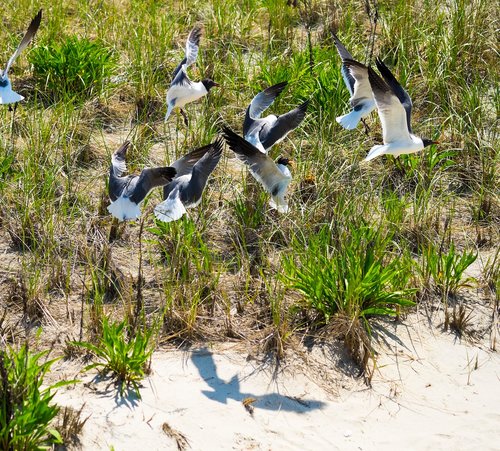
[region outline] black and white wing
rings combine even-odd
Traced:
[[[364,65],[354,60],[344,60],[344,63],[350,75],[354,80],[354,86],[353,93],[350,100],[351,105],[354,109],[358,104],[363,102],[368,99],[372,99],[373,95],[368,75],[368,68]]]
[[[123,175],[127,171],[126,160],[126,153],[130,145],[130,141],[125,141],[120,147],[120,148],[113,153],[112,158],[112,169],[115,176],[119,177]]]
[[[341,71],[345,84],[349,91],[352,97],[354,93],[354,89],[355,81],[354,77],[350,73],[348,67],[344,64],[342,64]],[[350,54],[336,35],[336,34],[332,32],[332,35],[334,39],[337,50],[342,59],[343,63],[346,60],[352,60],[354,59],[351,54]]]
[[[261,143],[265,149],[269,149],[271,147],[277,142],[285,138],[288,133],[298,127],[301,123],[304,120],[309,102],[309,100],[287,113],[279,116],[276,121],[266,134],[266,124],[260,134]]]
[[[412,102],[410,97],[407,92],[400,84],[396,79],[392,73],[383,62],[380,58],[376,58],[376,64],[378,69],[385,81],[389,86],[400,101],[406,111],[408,131],[412,134],[411,124],[411,120]]]
[[[191,82],[186,72],[188,67],[196,61],[198,53],[199,48],[199,44],[201,37],[201,28],[197,26],[191,30],[186,43],[185,56],[181,62],[176,68],[173,73],[172,81],[172,85],[186,84],[190,84]]]
[[[142,171],[135,185],[132,195],[130,196],[130,200],[138,205],[142,201],[153,188],[166,185],[172,181],[176,174],[175,168],[171,167],[161,167],[157,168],[147,168]]]
[[[409,133],[406,111],[399,99],[383,79],[370,67],[368,69],[369,78],[378,112],[381,121],[383,132],[383,140],[385,144],[400,141],[408,141],[411,139]]]
[[[28,45],[31,41],[35,35],[40,25],[42,16],[42,10],[40,9],[37,15],[33,19],[30,24],[24,36],[16,50],[13,55],[9,59],[3,74],[4,78],[7,75],[10,68],[19,55]]]
[[[275,187],[280,185],[284,181],[288,179],[278,168],[275,162],[267,155],[258,150],[257,148],[235,133],[229,127],[223,127],[223,135],[228,145],[235,153],[239,159],[249,166],[249,169],[254,178],[262,185],[267,192],[273,195]]]
[[[179,177],[191,173],[194,165],[212,148],[213,144],[211,144],[198,148],[190,152],[184,156],[175,161],[171,166],[175,168],[177,172],[177,177]]]

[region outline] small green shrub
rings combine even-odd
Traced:
[[[98,340],[97,345],[87,342],[72,342],[73,345],[82,347],[90,351],[103,361],[91,364],[85,367],[86,371],[95,368],[101,368],[101,373],[105,375],[110,373],[117,379],[121,396],[131,385],[139,398],[139,384],[149,370],[148,362],[154,350],[152,340],[155,329],[145,327],[144,330],[138,329],[133,331],[128,329],[126,321],[110,323],[108,318],[104,316],[102,322],[102,335]]]
[[[52,365],[57,359],[47,361],[40,363],[41,359],[47,355],[48,351],[33,354],[29,352],[27,345],[23,345],[18,351],[11,348],[0,350],[0,449],[7,450],[35,450],[47,448],[54,443],[61,443],[61,438],[58,432],[50,427],[52,421],[59,411],[59,407],[52,402],[56,388],[74,381],[63,381],[42,389],[44,378],[49,371]]]
[[[80,101],[90,97],[98,96],[104,91],[106,83],[114,72],[116,61],[113,51],[105,46],[101,42],[73,36],[68,38],[60,44],[52,43],[36,47],[29,54],[29,59],[34,69],[34,73],[39,91],[51,101],[68,100]]]
[[[318,313],[320,323],[327,324],[336,313],[346,314],[349,318],[362,318],[368,328],[367,318],[374,315],[384,315],[395,316],[398,312],[397,308],[413,305],[411,298],[414,290],[407,287],[410,275],[410,271],[404,259],[390,258],[390,237],[368,226],[353,228],[348,236],[334,240],[329,227],[323,227],[317,234],[310,237],[306,245],[298,243],[294,246],[295,256],[284,257],[285,280],[290,286],[303,294],[306,308],[312,309]]]

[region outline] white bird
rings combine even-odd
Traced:
[[[213,143],[193,151],[175,162],[171,165],[177,170],[177,176],[168,184],[164,188],[164,192],[163,196],[165,200],[155,207],[154,212],[157,219],[166,222],[170,222],[180,219],[186,212],[186,208],[192,208],[197,206],[201,201],[202,195],[207,182],[208,178],[217,165],[222,155],[223,141],[219,139]]]
[[[156,187],[168,184],[176,174],[175,168],[171,167],[167,167],[149,168],[143,169],[140,175],[134,175],[122,176],[127,170],[125,158],[130,142],[126,140],[113,155],[109,178],[109,196],[112,202],[108,207],[108,211],[115,217],[121,221],[133,219],[137,219],[141,214],[140,204],[151,190]]]
[[[351,74],[348,67],[345,63],[346,60],[353,61],[354,59],[334,33],[332,33],[338,52],[342,59],[342,65],[341,72],[346,86],[351,94],[350,103],[352,110],[350,113],[336,118],[336,121],[344,128],[350,130],[355,129],[360,121],[371,113],[375,108],[375,103],[368,77],[368,72],[359,70],[356,77]],[[363,122],[368,131],[367,125]]]
[[[309,101],[304,102],[303,104],[285,114],[279,116],[273,115],[269,115],[264,118],[260,117],[263,112],[273,103],[275,99],[283,90],[287,86],[287,82],[281,82],[262,91],[253,98],[247,109],[243,126],[243,132],[245,139],[259,149],[262,153],[267,153],[272,146],[281,141],[286,137],[288,133],[297,128],[304,119]]]
[[[204,79],[198,82],[194,82],[187,76],[187,68],[195,62],[198,54],[201,31],[201,27],[194,27],[190,33],[187,40],[184,58],[174,71],[172,81],[166,97],[167,106],[167,110],[165,118],[166,123],[172,111],[175,107],[179,108],[182,115],[183,115],[186,126],[188,125],[188,118],[183,108],[186,104],[194,101],[208,94],[211,88],[220,85],[210,79]]]
[[[285,196],[292,177],[288,167],[292,161],[285,158],[280,158],[275,162],[267,155],[263,153],[256,147],[235,133],[229,127],[223,127],[223,135],[230,148],[234,151],[238,158],[249,166],[250,173],[264,188],[271,195],[270,204],[271,207],[281,213],[287,213],[289,209]]]
[[[12,88],[8,73],[12,65],[20,54],[28,45],[35,35],[40,25],[42,15],[42,11],[41,9],[31,22],[23,38],[14,53],[9,59],[5,68],[1,73],[0,78],[0,104],[9,104],[19,102],[25,98],[12,90]]]
[[[432,144],[438,144],[438,142],[416,136],[412,132],[410,121],[411,117],[412,102],[408,94],[401,86],[390,71],[381,60],[377,59],[376,64],[385,81],[371,68],[351,60],[345,62],[350,72],[355,78],[359,72],[368,72],[369,81],[372,88],[378,112],[382,125],[384,145],[374,145],[365,160],[369,161],[381,155],[391,155],[396,157],[402,154],[409,154],[417,152]]]

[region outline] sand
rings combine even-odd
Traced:
[[[280,367],[258,360],[234,345],[226,344],[183,351],[177,350],[155,352],[152,363],[153,373],[144,381],[141,401],[132,395],[121,398],[114,387],[105,381],[94,382],[95,373],[79,375],[83,383],[60,390],[55,400],[60,404],[79,408],[85,402],[84,415],[90,415],[75,449],[94,450],[174,450],[178,449],[217,450],[488,450],[500,450],[500,356],[489,348],[487,337],[482,340],[461,340],[430,321],[425,314],[416,312],[400,322],[388,322],[377,328],[378,368],[369,387],[359,378],[355,378],[330,347],[324,344],[302,352],[293,352]],[[73,377],[76,370],[74,362],[61,362],[58,373],[59,377]],[[163,431],[169,428],[178,432],[179,443]],[[242,402],[249,398],[254,401],[248,411]]]

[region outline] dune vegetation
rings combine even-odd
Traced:
[[[262,353],[280,361],[306,338],[343,341],[368,382],[376,358],[372,348],[372,329],[379,318],[399,319],[424,303],[441,308],[444,328],[466,335],[470,310],[465,292],[473,287],[489,293],[493,313],[499,304],[499,231],[500,207],[498,190],[500,93],[497,36],[498,12],[493,1],[349,1],[223,0],[191,2],[150,0],[50,1],[5,0],[1,12],[0,61],[4,64],[17,46],[31,18],[43,7],[43,18],[35,40],[18,59],[9,74],[15,89],[26,98],[13,110],[0,105],[0,394],[16,381],[15,362],[31,351],[76,359],[90,353],[97,365],[137,391],[149,367],[152,350],[166,346],[219,341],[246,341]],[[283,214],[269,208],[268,196],[226,145],[222,159],[209,180],[200,205],[172,224],[155,220],[152,209],[161,199],[161,190],[153,191],[143,206],[141,220],[119,223],[108,214],[108,173],[112,154],[126,139],[132,142],[127,158],[129,173],[139,173],[144,167],[167,166],[188,151],[214,141],[225,124],[240,134],[247,105],[260,90],[284,80],[289,84],[268,111],[279,115],[310,99],[305,122],[270,152],[294,160],[288,197],[290,212]],[[413,99],[413,132],[440,141],[417,154],[363,161],[371,147],[382,142],[380,122],[375,110],[366,121],[370,129],[344,130],[335,119],[349,110],[349,97],[331,32],[335,32],[357,60],[370,65],[378,55],[394,73]],[[211,78],[221,84],[201,100],[186,106],[189,125],[176,113],[165,124],[165,96],[174,69],[183,57],[186,38],[194,24],[204,28],[197,62],[189,71],[192,79]],[[46,416],[32,440],[61,440],[59,433],[47,431]],[[49,371],[50,364],[37,363],[43,354],[34,354],[32,366],[40,369],[39,378]],[[466,270],[479,259],[482,274],[472,277]],[[42,392],[43,409],[48,409],[50,390]],[[0,416],[13,413],[5,403],[0,406]],[[10,443],[3,430],[0,441]]]

